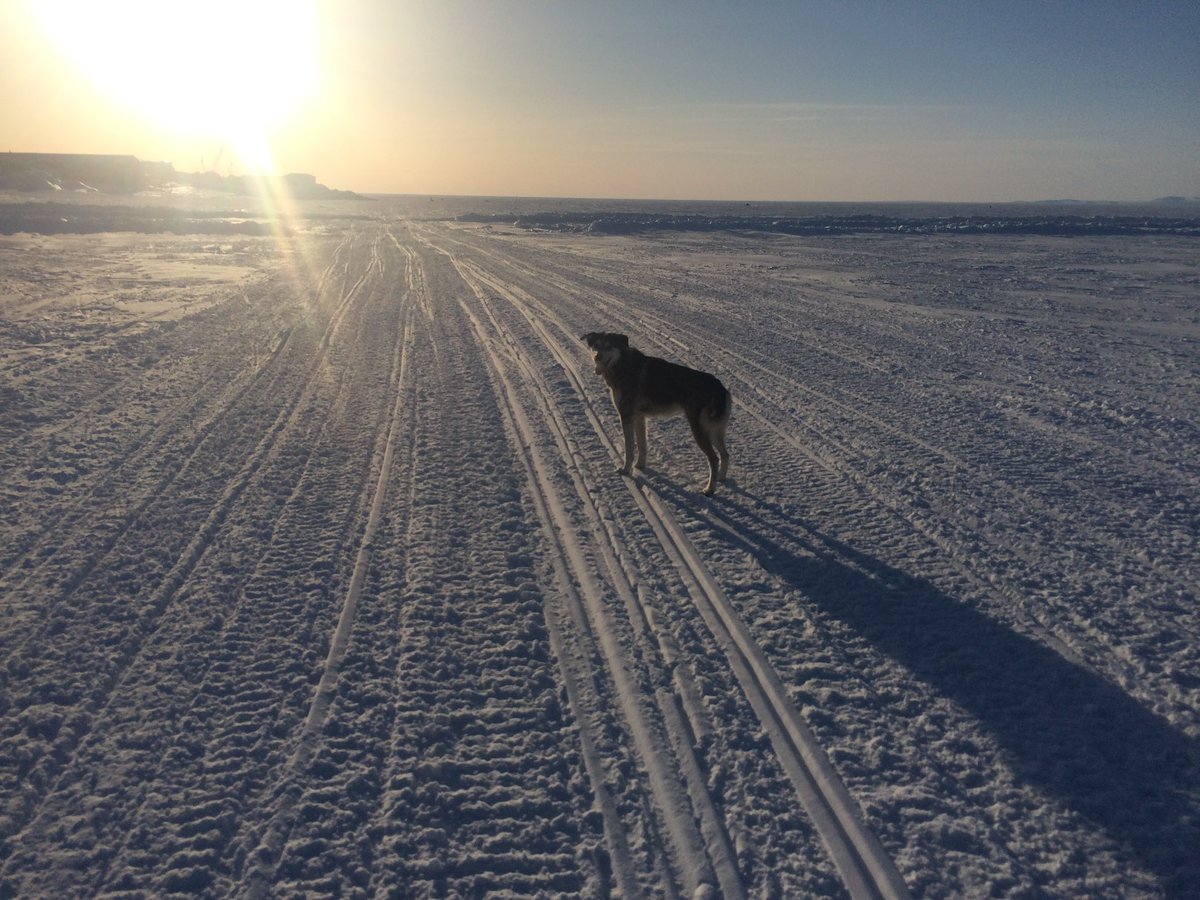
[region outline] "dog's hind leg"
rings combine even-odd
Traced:
[[[714,441],[720,460],[718,475],[718,480],[722,482],[726,481],[729,461],[729,453],[726,444],[725,437],[727,420],[716,423],[714,430]]]
[[[635,456],[635,426],[636,418],[632,414],[628,416],[622,415],[621,419],[624,441],[624,465],[620,470],[621,474],[630,475]]]
[[[718,479],[722,482],[726,481],[729,462],[729,454],[725,439],[732,409],[732,395],[726,388],[724,402],[723,413],[714,419],[712,427],[713,438],[720,460]]]
[[[714,491],[718,477],[719,461],[717,452],[714,447],[708,431],[699,416],[693,417],[689,415],[688,420],[694,437],[698,445],[707,458],[709,465],[709,477],[704,493],[710,496]]]
[[[639,469],[644,469],[646,465],[647,453],[647,424],[645,415],[637,415],[635,418],[635,430],[637,449],[637,457],[635,465]]]

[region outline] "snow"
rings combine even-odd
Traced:
[[[308,220],[240,232],[226,222],[268,220],[262,211],[164,212],[155,197],[116,213],[110,207],[39,234],[46,206],[10,208],[0,258],[0,896],[481,896],[1195,896],[1200,890],[1200,570],[1200,316],[1194,226],[1113,228],[1014,222],[949,230],[933,211],[887,212],[801,229],[794,212],[631,207],[580,201],[508,213],[495,201],[391,199],[310,207]],[[715,372],[733,391],[731,482],[703,497],[704,461],[680,419],[651,424],[649,470],[620,477],[619,423],[580,334],[621,330],[642,350]]]

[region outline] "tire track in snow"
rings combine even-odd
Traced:
[[[309,404],[327,357],[331,336],[340,328],[360,289],[381,265],[375,243],[369,267],[339,299],[300,387],[286,402],[218,496],[200,525],[148,596],[142,601],[132,636],[125,637],[108,670],[89,694],[79,697],[84,711],[72,710],[72,726],[54,746],[54,758],[43,764],[47,774],[34,785],[21,776],[31,765],[27,750],[0,763],[0,785],[12,789],[7,811],[6,833],[0,836],[9,845],[20,842],[19,832],[36,819],[43,801],[55,791],[61,777],[136,659],[143,645],[161,624],[161,617],[209,548],[231,509],[258,474],[277,456],[283,436],[296,427],[302,410]],[[19,716],[12,716],[0,735],[0,746],[17,740],[27,748],[28,742],[18,732]],[[63,680],[68,675],[61,671],[56,677]],[[36,636],[29,636],[24,646]]]
[[[281,802],[293,803],[296,813],[269,881],[272,895],[354,894],[477,895],[492,889],[522,896],[608,893],[610,865],[597,819],[587,808],[591,795],[578,780],[583,770],[571,721],[560,714],[560,689],[544,627],[545,615],[528,542],[538,534],[521,526],[523,503],[511,482],[518,460],[498,491],[494,479],[508,468],[493,451],[504,438],[494,392],[467,324],[441,277],[427,294],[423,259],[409,254],[403,285],[411,310],[410,366],[391,484],[339,679],[311,764],[261,790],[268,818]],[[246,873],[256,866],[257,829],[247,808]],[[476,497],[468,530],[446,498]],[[249,880],[235,875],[230,892],[249,890]],[[454,279],[452,269],[440,265],[429,274]],[[439,304],[436,318],[421,316],[433,300]],[[401,294],[398,274],[385,286]]]
[[[78,586],[144,510],[184,472],[214,429],[261,381],[270,378],[281,384],[287,375],[273,367],[295,336],[295,322],[279,333],[269,354],[246,376],[219,387],[215,401],[205,391],[214,376],[206,376],[200,386],[166,414],[158,416],[105,466],[110,470],[85,492],[43,520],[40,536],[36,536],[6,564],[0,585],[17,575],[4,591],[10,598],[36,580],[46,584],[45,568],[55,560],[53,552],[65,547],[78,547],[95,540],[96,516],[104,516],[113,499],[113,485],[126,475],[131,483],[122,487],[124,496],[143,496],[142,500],[132,507],[83,567],[72,575],[59,577],[61,594],[69,593],[72,585]],[[322,272],[312,295],[319,299],[334,270],[340,268],[344,277],[350,261],[341,257],[352,240],[344,237],[332,252],[332,259]],[[156,458],[169,462],[162,477],[148,488],[140,483],[143,470]],[[172,447],[181,429],[187,434],[187,444],[177,449]],[[195,423],[197,415],[204,416],[198,427]]]
[[[575,332],[558,315],[548,302],[542,302],[522,292],[520,302],[540,312],[525,316],[547,344],[555,344],[547,329],[554,327],[569,346],[575,347]],[[619,459],[620,451],[608,439],[606,429],[597,423],[596,406],[586,399],[583,383],[577,376],[574,381],[574,389],[584,400],[592,414],[592,425],[612,459]],[[836,462],[816,453],[810,448],[796,444],[803,457],[810,460],[842,484],[845,477],[843,470]],[[857,515],[870,508],[872,498],[868,491],[860,490],[852,502],[852,507]],[[754,415],[759,421],[770,429],[786,437],[789,443],[798,439],[782,430],[774,419],[764,415]],[[571,352],[567,351],[558,355],[560,366],[567,371],[576,371]],[[840,639],[831,635],[817,644],[824,650],[838,646]],[[938,772],[943,766],[946,760],[931,760],[925,760],[924,769]],[[517,289],[512,286],[505,286],[505,282],[493,279],[492,284],[507,295]],[[708,517],[715,514],[717,510],[707,508],[697,515],[703,520],[713,522]],[[846,667],[858,667],[863,661],[852,656],[845,660]],[[886,529],[888,520],[879,521],[875,515],[871,520],[873,526]],[[863,689],[874,695],[875,689],[869,679],[862,682]],[[506,265],[509,258],[487,253],[489,258]],[[738,407],[746,411],[747,402],[744,395],[739,395]],[[785,592],[789,589],[786,584],[776,583],[776,590]],[[750,403],[754,412],[758,412],[758,405],[752,398]],[[821,489],[822,496],[829,494],[831,489],[827,486]],[[608,413],[608,403],[602,402],[604,413]],[[808,628],[820,627],[810,620]],[[775,581],[775,577],[763,572],[768,579]],[[848,483],[852,486],[857,483],[852,480]],[[839,502],[839,506],[845,507],[844,502]]]
[[[763,386],[769,381],[786,386],[786,395],[802,395],[824,405],[826,415],[830,408],[850,422],[865,421],[898,445],[911,445],[951,468],[967,469],[969,464],[949,449],[931,444],[911,431],[896,425],[868,411],[868,398],[855,394],[851,403],[778,371],[762,352],[742,353],[727,343],[718,343],[694,330],[685,334],[686,321],[682,323],[640,308],[635,310],[597,289],[584,287],[562,275],[554,275],[548,280],[566,293],[584,293],[601,308],[636,326],[638,331],[663,348],[671,347],[690,355],[698,345],[705,348],[700,355],[737,361],[743,364],[739,376],[748,369],[757,373],[753,379],[743,377],[738,392],[738,397],[753,396],[777,399],[782,393]],[[502,262],[516,269],[522,269],[532,278],[547,278],[547,273],[526,268],[509,258],[502,258]],[[837,448],[847,456],[852,456],[850,447],[843,444]],[[874,367],[870,360],[860,358],[857,363],[868,368]],[[485,249],[473,246],[474,251],[495,257]]]
[[[355,563],[319,680],[294,750],[278,780],[286,784],[308,767],[316,753],[356,618],[358,605],[371,560],[373,543],[387,496],[399,426],[403,420],[401,405],[406,396],[403,389],[409,377],[408,352],[412,331],[412,308],[406,304],[404,315],[405,322],[398,349],[398,372],[393,390],[395,395],[379,473],[374,489],[368,516],[355,558]],[[259,898],[269,895],[274,869],[281,855],[284,841],[295,817],[296,794],[285,788],[282,799],[254,853],[252,866],[244,876],[247,897]]]
[[[832,503],[834,508],[825,508],[824,515],[836,524],[824,529],[830,534],[854,534],[854,543],[872,549],[864,553],[815,531],[800,540],[795,560],[813,561],[813,573],[823,576],[844,571],[853,573],[865,565],[868,574],[864,580],[866,598],[892,591],[915,591],[916,598],[938,599],[927,608],[936,634],[941,615],[958,616],[960,598],[970,601],[961,607],[984,606],[979,616],[964,612],[960,621],[968,621],[967,637],[991,634],[1029,654],[1045,671],[1049,685],[1061,678],[1064,683],[1078,686],[1079,693],[1091,699],[1083,701],[1083,711],[1065,710],[1061,720],[1072,723],[1077,717],[1087,719],[1088,704],[1098,702],[1102,709],[1109,705],[1117,716],[1144,723],[1133,732],[1156,734],[1160,724],[1134,710],[1133,702],[1110,689],[1120,678],[1091,679],[1088,666],[1077,666],[1078,655],[1054,636],[1041,630],[1037,619],[1019,613],[1021,603],[1037,602],[1037,598],[1022,594],[1022,583],[1005,564],[1003,539],[994,551],[983,551],[968,540],[958,542],[954,528],[947,533],[939,528],[939,516],[954,519],[943,509],[923,514],[910,497],[875,470],[862,470],[853,465],[858,451],[836,438],[829,443],[836,450],[844,450],[851,458],[840,459],[820,446],[807,446],[801,435],[786,433],[786,426],[795,413],[752,395],[742,398],[742,406],[754,405],[754,419],[759,431],[779,439],[779,447],[787,447],[817,465],[802,467],[811,473],[812,492],[805,490],[805,502]],[[1047,772],[1057,772],[1058,759],[1087,758],[1088,746],[1069,739],[1070,725],[1060,726],[1054,716],[1032,730],[1047,733],[1044,742],[1023,736],[1014,742],[1028,753],[1030,757],[1013,759],[1001,747],[997,753],[996,738],[1002,745],[1011,741],[1010,722],[995,712],[1002,706],[987,696],[988,702],[964,711],[955,705],[962,695],[961,686],[950,671],[938,671],[938,665],[926,667],[922,658],[913,659],[871,630],[869,613],[850,597],[831,587],[832,603],[824,604],[820,583],[814,597],[819,618],[832,611],[834,621],[840,618],[851,626],[851,634],[842,630],[841,640],[866,637],[877,646],[873,648],[858,640],[858,649],[847,643],[851,660],[855,657],[875,667],[875,673],[884,676],[886,703],[893,704],[897,685],[903,684],[906,696],[920,696],[932,686],[935,692],[928,700],[931,709],[940,707],[963,734],[972,734],[977,746],[989,748],[977,765],[987,765],[992,778],[971,773],[972,777],[984,777],[993,786],[990,797],[1012,802],[1003,795],[1016,787],[1028,797],[1019,802],[1020,809],[1041,809],[1038,822],[1028,821],[1031,830],[1057,827],[1042,823],[1056,821],[1063,804],[1073,809],[1096,811],[1085,793],[1073,794],[1051,778],[1031,788],[1021,767],[1031,763],[1040,778],[1047,779]],[[1085,832],[1075,822],[1064,826],[1078,847],[1094,840],[1097,844],[1093,872],[1098,879],[1115,879],[1113,883],[1132,884],[1148,877],[1145,872],[1129,876],[1127,883],[1118,873],[1120,852],[1110,840],[1138,845],[1150,867],[1171,873],[1171,850],[1148,846],[1157,842],[1143,840],[1144,833],[1132,832],[1125,813],[1101,811],[1097,817],[1105,834]],[[1038,884],[1039,876],[1025,855],[1040,853],[1043,860],[1053,858],[1056,837],[1052,829],[1039,838],[1047,842],[1035,851],[1032,845],[1014,843],[1001,832],[983,842],[991,847],[993,870],[998,878],[1016,878],[1015,883]],[[715,507],[713,519],[669,491],[660,496],[665,501],[672,496],[672,508],[678,508],[705,542],[705,552],[725,548],[724,538],[712,539],[721,526]],[[951,855],[940,843],[924,843],[919,822],[908,822],[903,826],[908,843],[905,859],[906,867],[912,866],[915,856],[924,854],[928,860],[916,867],[926,869],[940,865],[939,859]],[[950,816],[961,816],[963,822],[983,833],[992,830],[991,808],[985,801],[952,796],[948,797]],[[959,766],[948,746],[932,746],[927,765],[917,766],[923,780],[934,783]],[[787,528],[807,534],[812,526],[788,514],[783,502],[776,511],[774,501],[762,507],[761,527],[768,530],[776,519],[790,524]],[[1119,798],[1134,793],[1121,787],[1126,781],[1139,782],[1138,776],[1126,775],[1105,762],[1094,765],[1099,777],[1108,771],[1117,776],[1112,794]],[[1175,785],[1186,783],[1169,751],[1161,752],[1164,774]],[[750,548],[751,555],[763,557],[766,570],[774,568],[766,560],[781,551],[768,539],[760,549]],[[771,617],[787,611],[787,604],[778,602],[762,605],[756,601],[750,608]],[[888,823],[896,834],[896,825],[906,817],[901,810],[878,793],[874,795],[895,818]],[[553,296],[542,304],[542,309],[572,310],[572,296],[562,297]],[[918,465],[922,457],[899,448],[902,463]],[[678,326],[697,333],[701,326],[686,314]],[[1156,692],[1141,685],[1142,705],[1154,704]],[[780,672],[798,672],[801,680],[789,682],[802,687],[806,666],[780,668]],[[1164,728],[1162,745],[1174,747],[1178,745],[1177,735]],[[1081,730],[1093,734],[1103,743],[1104,731],[1088,722]],[[888,580],[886,590],[872,587],[870,581],[881,573]],[[873,723],[879,716],[879,704],[869,704],[864,711]],[[900,716],[890,715],[893,724],[902,728],[909,727],[900,708]],[[733,530],[740,533],[746,530],[746,520],[733,519]],[[1000,503],[1002,512],[1021,507],[1011,500]],[[699,338],[699,346],[716,348],[717,344],[710,338]],[[585,308],[574,320],[590,321],[591,310]],[[803,695],[820,698],[822,693],[798,687]],[[784,579],[792,588],[805,587],[792,576]],[[741,540],[728,542],[730,546],[747,546],[744,533]],[[576,330],[562,327],[568,343]],[[998,692],[1007,681],[1007,673],[1000,673]],[[1030,704],[1038,703],[1036,689],[1028,695]],[[910,671],[907,675],[895,671],[896,662]],[[1168,798],[1166,805],[1174,809],[1184,806]],[[929,735],[909,734],[905,740],[922,739]],[[771,453],[777,462],[785,461],[785,454]],[[809,430],[819,445],[821,431]],[[966,691],[967,697],[978,704],[979,696]],[[1045,568],[1047,561],[1044,556],[1033,558]],[[515,278],[515,284],[529,284],[523,276]],[[878,658],[879,648],[893,661]],[[790,533],[785,552],[794,546]],[[861,610],[865,618],[859,622],[854,615]],[[1092,650],[1091,642],[1083,640],[1081,646]],[[804,641],[789,642],[788,646],[803,646]],[[1049,652],[1041,653],[1038,644],[1048,646]],[[1037,640],[1027,641],[1023,636],[1032,633]],[[906,574],[915,570],[922,572],[920,577]],[[878,561],[873,561],[869,553],[879,553]],[[499,269],[513,282],[508,269]],[[990,683],[998,680],[990,674],[985,680]],[[761,504],[751,502],[747,508],[752,510]],[[1177,629],[1172,620],[1168,636]],[[838,480],[843,486],[830,493]],[[1169,848],[1173,843],[1170,837],[1163,843]],[[629,320],[623,311],[617,320]],[[856,503],[851,494],[857,494],[862,500]],[[909,789],[895,782],[896,790]],[[779,646],[777,632],[771,642]],[[790,469],[787,478],[797,478]],[[1163,679],[1168,690],[1171,686],[1168,679]],[[777,661],[780,651],[772,649]],[[930,680],[930,668],[937,674]],[[987,671],[987,662],[978,667]],[[1033,750],[1022,741],[1031,741]],[[1127,805],[1118,799],[1118,808]],[[773,634],[768,624],[767,635]],[[497,265],[504,263],[503,255]],[[782,516],[766,515],[775,512]]]
[[[346,877],[311,855],[315,841],[370,845],[370,864],[357,883],[378,894],[404,885],[412,895],[478,895],[491,890],[515,895],[608,894],[613,863],[604,843],[600,814],[588,810],[592,796],[577,737],[583,723],[561,713],[563,683],[554,663],[552,625],[531,550],[540,544],[536,519],[517,487],[521,478],[517,454],[510,450],[496,394],[472,330],[455,299],[463,287],[449,265],[413,253],[413,284],[420,286],[419,305],[437,309],[416,344],[418,384],[408,493],[400,508],[389,510],[389,544],[381,549],[380,571],[364,613],[378,617],[382,607],[396,610],[391,639],[380,643],[377,628],[356,631],[349,662],[364,682],[345,685],[306,796],[305,825],[290,842],[278,889],[327,891]],[[349,836],[324,824],[320,811],[339,782],[355,772],[346,804],[338,804],[337,818],[360,823]],[[466,500],[471,523],[451,513],[446,497]],[[353,741],[354,725],[370,720],[367,740]],[[362,701],[387,696],[386,711]]]
[[[591,623],[604,652],[608,671],[615,683],[623,712],[645,765],[675,851],[679,855],[678,866],[689,892],[695,892],[711,878],[711,865],[703,846],[703,839],[690,823],[689,802],[684,799],[669,765],[657,749],[656,729],[640,707],[641,692],[617,642],[614,627],[605,611],[601,587],[591,576],[582,545],[572,530],[561,499],[549,486],[552,482],[542,462],[536,459],[530,463],[529,482],[546,534],[556,548],[555,566],[564,590],[573,605],[580,609]],[[498,351],[475,315],[466,309],[481,345],[485,348],[495,376],[503,387],[507,418],[524,445],[533,447],[533,433],[498,358]],[[618,871],[619,881],[631,882],[631,874]],[[617,842],[615,857],[620,860],[627,855]],[[610,834],[617,827],[606,811]],[[575,584],[579,584],[582,597],[576,593]]]
[[[870,411],[878,400],[849,390],[852,403],[775,370],[757,349],[742,354],[725,342],[719,343],[693,326],[684,339],[716,358],[734,358],[757,374],[734,389],[744,407],[785,443],[856,486],[865,498],[884,507],[903,528],[910,529],[955,562],[958,572],[984,597],[1002,596],[1009,610],[1020,610],[1019,624],[1071,662],[1099,673],[1135,691],[1140,680],[1158,675],[1141,669],[1135,677],[1128,672],[1129,649],[1123,642],[1139,635],[1126,635],[1118,622],[1115,640],[1090,620],[1121,615],[1096,602],[1079,607],[1055,594],[1091,593],[1089,586],[1055,582],[1031,595],[1025,584],[1042,586],[1046,565],[1041,544],[999,498],[1020,494],[1024,506],[1063,530],[1062,541],[1082,540],[1067,524],[1078,517],[1068,498],[1059,501],[1055,491],[1038,491],[1062,461],[1043,448],[1027,447],[1028,460],[1006,475],[975,454],[955,454],[922,440],[911,428],[894,425]],[[921,472],[934,465],[950,478],[970,473],[975,484],[996,492],[998,500],[985,506],[1001,534],[987,533],[988,558],[982,561],[965,536],[979,537],[980,530],[956,504],[941,504],[932,515],[922,499],[863,469],[877,466],[879,459],[907,459],[910,471]],[[633,309],[611,294],[584,281],[612,281],[611,272],[591,277],[547,259],[546,271],[536,270],[471,241],[461,244],[531,278],[548,281],[570,295],[584,294],[590,302],[651,335],[672,335],[689,328],[689,320],[679,323],[644,308]],[[1119,525],[1129,514],[1125,501],[1101,499],[1104,509],[1094,512],[1085,545],[1101,544],[1114,581],[1120,582],[1130,569],[1163,583],[1175,583],[1182,594],[1188,593],[1187,568],[1131,551],[1128,536]],[[877,441],[889,451],[865,459],[855,437],[861,422],[878,431]],[[808,396],[817,415],[801,415],[793,408],[779,408],[778,396]],[[781,411],[794,429],[812,436],[813,440],[802,440],[779,424]],[[1172,480],[1193,481],[1184,470],[1170,470]],[[1176,619],[1171,627],[1192,634],[1196,629]],[[1168,681],[1157,686],[1172,696],[1179,694]],[[1156,706],[1155,694],[1142,689],[1143,700]],[[690,351],[690,344],[671,339],[677,346]],[[991,570],[986,576],[979,572],[981,561]],[[839,355],[817,346],[812,352]],[[833,449],[832,453],[814,449],[821,446]]]
[[[368,354],[379,356],[388,386],[395,382],[402,317],[387,307],[387,329],[366,318],[380,302],[388,303],[380,282],[355,308],[356,333],[339,339],[358,351],[349,367],[330,360],[340,373],[325,415],[303,434],[293,433],[279,460],[256,479],[256,491],[237,511],[242,521],[230,521],[206,557],[197,587],[148,644],[108,714],[71,784],[57,792],[48,815],[63,818],[112,802],[113,795],[143,797],[135,810],[119,821],[102,819],[95,827],[108,832],[102,861],[88,863],[89,874],[107,890],[201,890],[225,894],[247,851],[237,834],[237,819],[249,828],[268,813],[262,810],[267,773],[282,759],[278,750],[312,703],[304,660],[309,643],[320,645],[319,623],[325,618],[323,581],[335,577],[344,539],[363,518],[370,499],[370,477],[381,461],[390,404],[373,376]],[[266,551],[237,589],[232,609],[221,602],[220,579],[231,570],[227,553],[239,553],[238,534],[255,533],[254,517],[267,523]],[[153,772],[122,790],[107,778],[101,791],[86,779],[115,762],[119,771]],[[167,744],[136,734],[143,716],[169,723]],[[186,670],[183,685],[170,683],[181,675],[171,664],[156,672],[165,648]],[[376,448],[366,461],[346,451],[365,442]],[[122,738],[122,724],[136,737],[135,758]],[[65,862],[56,865],[59,880],[76,868]],[[292,490],[279,509],[278,485]],[[203,624],[213,606],[217,631]],[[184,657],[169,652],[176,647],[192,648]],[[362,341],[364,325],[371,328],[370,341]],[[266,511],[244,508],[266,502]]]
[[[284,509],[270,519],[273,538],[220,632],[195,657],[209,664],[201,686],[179,725],[178,745],[167,752],[178,763],[161,770],[137,817],[136,841],[114,861],[110,884],[127,890],[210,886],[213,893],[230,894],[272,808],[273,773],[286,763],[289,747],[312,702],[312,677],[321,665],[316,653],[335,627],[335,585],[346,583],[357,532],[365,521],[392,403],[385,391],[395,382],[403,318],[388,299],[382,267],[379,280],[361,302],[355,303],[354,333],[343,337],[333,360],[337,392],[320,405],[326,411],[303,452],[305,474],[295,479],[286,461],[273,471],[281,481],[295,483]],[[163,793],[189,798],[184,804],[163,799]],[[353,447],[374,447],[364,460]],[[182,641],[166,635],[168,648]],[[386,328],[374,317],[385,316]]]
[[[221,423],[222,418],[233,409],[270,374],[277,383],[283,379],[280,373],[269,372],[269,364],[253,374],[247,383],[227,388],[228,398],[221,401],[218,409],[195,434],[182,451],[182,462],[169,468],[149,489],[134,484],[130,491],[141,496],[134,506],[102,537],[99,544],[83,563],[61,579],[56,587],[57,597],[47,606],[39,606],[37,611],[53,613],[97,568],[153,503],[159,500],[199,456],[205,443]],[[15,558],[5,577],[19,570],[18,581],[5,591],[13,605],[21,595],[37,594],[35,582],[45,583],[55,577],[46,570],[63,565],[53,553],[62,548],[77,548],[95,541],[97,524],[85,508],[94,505],[101,509],[111,503],[111,496],[99,497],[99,491],[111,491],[111,480],[105,479],[65,511],[23,552]],[[116,479],[128,469],[134,478],[151,455],[160,455],[169,444],[182,413],[178,413],[156,428],[159,438],[125,457],[111,478]],[[280,337],[272,355],[272,362],[282,354],[291,332]],[[10,605],[8,611],[11,616],[20,614]],[[29,622],[26,627],[33,631],[37,622]],[[9,646],[15,651],[22,645],[15,642]]]
[[[781,763],[796,788],[798,796],[822,836],[852,897],[908,897],[908,891],[894,864],[873,832],[864,824],[856,804],[815,737],[787,695],[782,682],[741,621],[722,588],[709,573],[700,556],[663,502],[644,483],[630,486],[640,497],[639,503],[687,583],[690,595],[711,631],[722,644],[749,699],[771,739]]]
[[[999,592],[1012,602],[1012,607],[1024,613],[1023,625],[1071,663],[1091,668],[1080,653],[1057,635],[1027,597],[1010,586],[1007,581],[987,581],[968,560],[959,546],[912,514],[904,499],[888,491],[876,480],[866,476],[847,460],[855,458],[857,451],[839,435],[808,418],[790,418],[791,429],[780,424],[777,407],[773,412],[768,407],[769,392],[757,386],[750,392],[740,394],[739,407],[787,446],[838,477],[846,479],[866,501],[879,505],[889,513],[894,523],[914,532],[953,561],[962,577],[983,593]],[[747,356],[734,353],[693,332],[691,339],[711,353],[723,352],[765,375],[784,380],[787,392],[803,392],[823,402],[833,403],[838,410],[852,419],[856,415],[891,432],[899,440],[910,438],[907,432],[887,425],[875,417],[841,403],[792,379],[788,379],[756,363]],[[918,446],[945,459],[955,466],[967,469],[966,463],[918,440]],[[665,319],[654,318],[649,322],[651,334],[668,326]],[[798,438],[797,429],[813,436],[816,440]],[[908,454],[901,448],[897,456],[908,459]],[[820,447],[832,448],[833,452],[816,448]]]
[[[841,437],[809,417],[797,418],[788,412],[791,428],[811,434],[817,440],[804,440],[779,423],[779,408],[768,412],[765,402],[780,394],[763,389],[758,379],[748,379],[739,372],[735,383],[738,407],[794,450],[835,475],[848,480],[864,498],[883,507],[902,527],[912,530],[955,562],[961,575],[983,593],[998,591],[1024,613],[1024,625],[1070,662],[1090,667],[1081,654],[1057,635],[1027,597],[1008,585],[1007,581],[985,581],[958,545],[911,513],[903,500],[884,490],[876,480],[865,476],[847,460],[856,458],[858,452]],[[733,358],[757,373],[784,385],[783,395],[803,394],[832,407],[849,421],[863,419],[898,441],[909,443],[949,464],[953,468],[965,471],[971,468],[964,460],[866,412],[862,403],[853,407],[780,372],[725,344],[720,344],[692,329],[686,336],[690,343],[672,342],[690,353],[693,343],[713,358]],[[677,324],[644,309],[633,311],[602,292],[561,278],[552,279],[560,289],[572,294],[583,291],[612,318],[630,323],[647,335],[671,335],[688,323]],[[463,243],[472,250],[536,278],[547,277],[545,272],[535,271],[475,245]],[[910,456],[902,446],[896,453],[903,458]],[[830,447],[834,452],[821,452],[820,446]],[[544,304],[538,306],[549,314]]]
[[[837,477],[846,479],[866,501],[881,505],[903,529],[912,530],[954,562],[961,576],[984,593],[999,591],[1011,601],[1014,608],[1024,611],[1024,625],[1071,663],[1090,667],[1079,653],[1057,635],[1028,600],[1004,581],[986,580],[967,559],[960,547],[907,511],[902,499],[896,498],[844,460],[855,458],[856,450],[830,431],[808,418],[798,419],[790,415],[791,425],[812,435],[818,440],[803,440],[779,423],[778,407],[772,415],[763,400],[772,394],[738,372],[737,406],[783,443]],[[735,358],[758,373],[785,383],[785,394],[799,392],[831,404],[852,419],[858,415],[901,440],[910,440],[922,449],[966,470],[966,462],[900,429],[794,379],[790,378],[724,344],[720,344],[692,329],[687,338],[713,357]],[[648,335],[672,335],[682,327],[642,308],[635,312],[600,291],[560,278],[551,280],[568,293],[583,291],[614,319],[635,325]],[[470,243],[456,242],[505,266],[524,272],[528,277],[543,278],[546,273],[529,269],[521,264]],[[547,318],[555,315],[546,305],[527,295],[526,301],[535,304]],[[673,338],[672,342],[687,352],[693,347]],[[562,321],[558,322],[563,334],[571,333]],[[837,452],[822,452],[818,446],[828,446]]]
[[[855,803],[817,741],[786,694],[785,689],[763,653],[753,641],[724,592],[668,509],[642,481],[623,479],[685,582],[692,600],[728,656],[742,688],[771,739],[781,764],[794,784],[801,802],[823,837],[852,897],[905,897],[909,894],[894,864],[874,834],[863,824]],[[586,395],[576,362],[529,310],[533,297],[519,297],[512,287],[501,284],[468,264],[459,263],[483,300],[485,285],[504,297],[526,317],[573,383],[580,396]],[[587,412],[598,437],[607,445],[615,465],[620,455],[589,405]],[[542,315],[551,315],[543,306]]]
[[[529,484],[548,540],[556,550],[555,569],[571,604],[589,621],[604,652],[608,671],[616,683],[620,704],[648,774],[675,851],[679,854],[678,869],[689,892],[699,891],[715,877],[726,897],[741,897],[743,892],[732,849],[715,815],[683,724],[672,702],[657,697],[659,715],[664,717],[688,785],[682,790],[669,762],[664,758],[654,734],[658,729],[641,708],[642,691],[617,640],[616,629],[604,604],[602,588],[591,573],[580,536],[576,534],[544,461],[536,450],[535,434],[500,358],[509,358],[509,364],[525,368],[520,356],[494,339],[474,312],[463,306],[502,390],[505,414],[519,443],[528,449],[525,459]],[[601,521],[575,471],[571,472],[579,499],[586,505],[592,540],[626,605],[632,604],[634,592],[615,558],[612,546],[595,533]],[[692,823],[691,806],[700,802],[703,824],[699,832]],[[486,303],[472,277],[460,270],[486,311]],[[563,459],[571,459],[560,432],[556,436]],[[606,811],[607,829],[611,835],[617,827]],[[618,838],[615,857],[625,857]],[[628,883],[632,876],[618,872],[619,880]],[[562,423],[550,423],[557,432]],[[493,317],[492,326],[503,329]]]
[[[75,566],[74,570],[61,575],[56,586],[57,596],[49,607],[51,611],[70,597],[154,503],[159,500],[194,464],[213,434],[254,390],[273,392],[286,381],[287,373],[275,369],[272,364],[279,360],[294,336],[295,328],[290,326],[280,337],[267,361],[256,370],[245,383],[234,383],[223,388],[213,410],[181,449],[171,454],[173,464],[147,489],[137,483],[137,475],[153,456],[161,456],[169,445],[179,421],[204,401],[202,397],[192,397],[165,419],[158,422],[125,451],[113,473],[62,512],[58,520],[46,526],[41,537],[14,559],[0,580],[0,586],[15,572],[18,580],[3,591],[11,603],[29,590],[35,581],[43,585],[51,583],[52,574],[47,569],[63,565],[49,549],[74,548],[66,565]],[[111,489],[111,485],[127,468],[135,482],[128,490],[141,498],[110,528],[100,529],[102,537],[98,546],[86,555],[83,565],[76,565],[80,547],[96,541],[97,523],[89,517],[74,522],[72,515],[97,498],[98,491]],[[348,242],[348,238],[334,251],[335,258],[322,274],[318,295],[338,262],[337,257]],[[98,499],[101,516],[107,516],[104,507],[111,504],[111,496]],[[9,652],[18,649],[19,643],[8,643]],[[10,623],[10,639],[16,638]],[[26,560],[33,561],[33,565],[21,565]],[[271,385],[260,384],[271,379]]]

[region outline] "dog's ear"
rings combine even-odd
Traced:
[[[627,350],[629,347],[629,340],[627,336],[623,334],[614,334],[609,335],[610,342],[622,350]]]

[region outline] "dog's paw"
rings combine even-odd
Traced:
[[[618,474],[627,477],[631,477],[632,473],[629,467],[621,467],[616,470]]]

